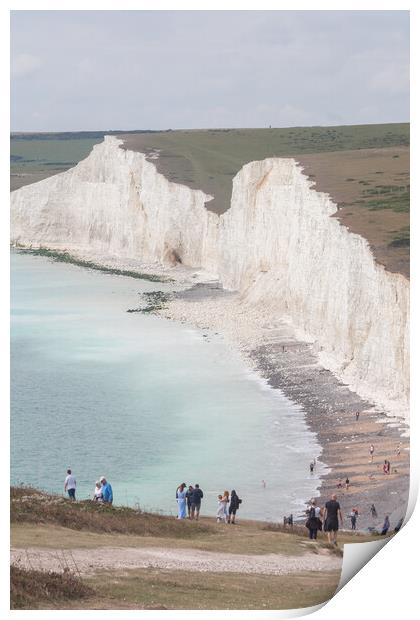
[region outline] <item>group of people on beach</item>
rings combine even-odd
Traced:
[[[113,502],[113,493],[111,485],[103,475],[99,480],[96,481],[92,499],[97,502],[101,503],[112,504]],[[64,483],[64,492],[68,494],[70,500],[75,501],[76,499],[76,487],[77,485],[76,478],[69,467]]]
[[[323,530],[327,533],[328,541],[332,544],[337,545],[337,532],[339,528],[339,520],[342,528],[343,526],[343,517],[340,505],[337,499],[337,495],[333,494],[330,500],[325,503],[325,508],[317,507],[315,499],[312,499],[306,512],[307,519],[305,524],[309,531],[309,539],[316,539],[318,531]],[[351,530],[356,530],[357,524],[357,520],[360,515],[358,507],[353,506],[348,516],[351,526]],[[390,522],[389,515],[386,513],[382,527],[377,531],[382,535],[386,535],[390,527]],[[340,478],[337,483],[337,489],[342,489],[345,487],[347,492],[350,487],[350,480],[347,475],[345,482]],[[386,458],[382,467],[384,475],[389,475],[391,472],[391,462]],[[370,464],[374,462],[375,447],[372,442],[369,447]],[[372,503],[369,510],[373,519],[377,519],[378,515],[375,505]],[[400,518],[393,531],[398,532],[403,523],[403,518]],[[316,459],[310,463],[310,472],[313,473],[315,467]],[[396,448],[396,453],[398,457],[401,452],[401,441]],[[285,519],[285,525],[293,524],[293,519]],[[360,413],[356,412],[356,420],[358,421]],[[375,528],[367,528],[373,531]],[[373,477],[372,473],[369,478]]]
[[[201,508],[201,504],[204,494],[198,483],[187,487],[186,483],[181,483],[176,490],[176,499],[178,507],[177,519],[185,519],[198,520]],[[224,493],[218,495],[218,502],[217,506],[216,519],[218,523],[223,522],[231,524],[235,524],[236,513],[242,501],[233,489],[229,495],[229,491],[224,491]]]

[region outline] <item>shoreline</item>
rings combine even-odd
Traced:
[[[203,283],[173,295],[164,309],[157,310],[157,314],[168,319],[191,324],[200,329],[212,330],[222,334],[228,344],[238,350],[248,365],[274,389],[278,389],[293,402],[302,407],[308,429],[315,433],[321,449],[320,461],[328,470],[320,475],[318,505],[323,506],[333,492],[341,503],[345,530],[351,527],[347,516],[354,506],[359,510],[358,528],[380,527],[387,513],[391,519],[391,528],[405,515],[408,501],[409,485],[409,427],[403,419],[389,416],[353,392],[336,378],[333,373],[321,366],[314,346],[297,338],[291,322],[284,317],[274,321],[268,313],[266,317],[256,308],[242,306],[239,294],[222,290],[218,285],[207,285]],[[385,458],[391,462],[391,474],[384,475],[382,468]],[[371,443],[375,446],[374,461],[370,464],[369,449]],[[374,520],[369,512],[373,502],[379,516]],[[347,475],[350,480],[349,490],[344,487]],[[336,488],[340,478],[344,488]],[[356,423],[356,411],[361,413]],[[400,455],[395,454],[400,443]]]
[[[331,493],[336,492],[341,502],[345,529],[349,521],[346,516],[354,506],[359,508],[358,529],[380,526],[386,513],[390,515],[391,527],[406,513],[409,488],[409,427],[403,419],[388,416],[350,390],[319,363],[315,347],[310,343],[299,340],[288,316],[273,320],[269,309],[244,306],[238,293],[223,290],[218,282],[200,269],[168,268],[142,264],[138,261],[101,257],[84,253],[68,252],[64,249],[13,248],[16,250],[70,263],[80,267],[98,269],[102,272],[151,280],[157,283],[170,283],[174,288],[163,305],[145,301],[145,307],[134,310],[150,312],[167,319],[189,324],[199,329],[211,330],[223,336],[227,344],[239,352],[248,366],[272,388],[281,390],[286,397],[302,407],[308,429],[315,433],[321,449],[320,461],[329,469],[320,478],[318,505],[323,505]],[[337,482],[340,478],[344,481],[348,475],[350,479],[350,489],[337,489]],[[391,462],[391,474],[387,476],[382,473],[382,464],[387,457]],[[374,521],[367,510],[374,502],[379,517]],[[369,446],[372,442],[375,447],[374,464],[369,463]],[[396,456],[396,445],[401,443],[401,454]],[[360,411],[360,419],[356,424],[355,411]]]

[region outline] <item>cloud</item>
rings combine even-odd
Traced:
[[[27,76],[37,71],[41,67],[42,63],[39,57],[29,54],[21,53],[12,59],[11,67],[11,71],[12,77],[22,77]]]
[[[409,13],[404,11],[18,11],[12,13],[12,41],[11,120],[13,130],[31,130],[35,131],[121,128],[128,129],[149,129],[215,127],[238,127],[399,122],[409,119]],[[37,122],[30,116],[35,108],[41,114]]]

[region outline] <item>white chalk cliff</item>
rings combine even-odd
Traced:
[[[331,216],[338,209],[328,195],[316,191],[295,160],[274,158],[249,163],[234,177],[231,208],[220,217],[206,209],[205,204],[211,197],[198,190],[168,181],[143,154],[120,149],[117,138],[106,137],[103,143],[95,146],[88,157],[70,170],[15,191],[11,196],[11,240],[13,244],[64,250],[77,255],[93,252],[99,255],[136,259],[150,263],[181,263],[218,275],[224,287],[241,292],[241,304],[269,308],[273,316],[289,316],[302,338],[316,341],[322,363],[358,393],[391,413],[408,418],[409,370],[409,283],[403,275],[390,273],[376,263],[366,239],[350,232]]]

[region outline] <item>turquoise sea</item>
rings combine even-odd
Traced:
[[[156,290],[171,290],[171,285],[106,274],[14,251],[11,255],[12,292],[11,351],[11,476],[13,484],[25,483],[51,491],[62,493],[66,467],[72,467],[78,483],[77,498],[86,498],[92,495],[96,479],[105,474],[113,486],[115,502],[176,514],[175,489],[180,482],[199,483],[204,491],[203,514],[216,514],[217,493],[235,488],[243,501],[240,512],[243,517],[267,520],[280,519],[291,512],[297,515],[306,500],[315,494],[322,465],[318,463],[315,475],[309,474],[309,461],[321,454],[315,435],[308,430],[301,409],[250,371],[237,353],[229,348],[221,336],[154,316],[127,312],[129,308],[138,307],[140,293]]]

